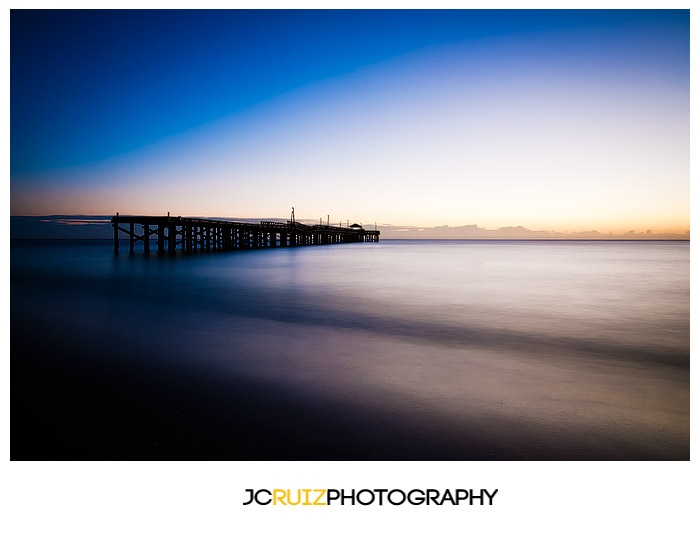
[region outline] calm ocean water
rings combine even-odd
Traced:
[[[109,241],[14,242],[11,251],[12,404],[12,458],[361,459],[689,459],[689,246],[688,242],[448,241],[400,241],[165,257],[120,254],[114,257]]]

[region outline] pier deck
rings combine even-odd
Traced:
[[[168,216],[122,216],[117,213],[111,220],[114,236],[114,252],[118,254],[120,232],[129,238],[129,252],[133,253],[138,242],[143,243],[143,252],[147,254],[151,251],[151,241],[155,250],[160,254],[168,253],[173,254],[178,250],[189,253],[283,247],[292,247],[360,242],[378,242],[380,232],[351,226],[347,227],[326,225],[307,225],[294,221],[280,222],[262,221],[258,224],[232,221]]]

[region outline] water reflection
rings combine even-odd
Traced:
[[[329,445],[311,458],[346,458],[349,444],[373,457],[479,459],[490,456],[508,459],[688,458],[689,262],[688,243],[397,241],[366,244],[242,252],[171,258],[114,256],[106,244],[13,247],[12,280],[13,363],[37,349],[31,335],[39,330],[52,342],[53,357],[63,363],[72,352],[128,367],[127,378],[147,378],[176,368],[178,388],[225,393],[199,410],[218,417],[208,430],[223,444],[236,441],[226,422],[240,411],[224,401],[254,381],[259,399],[289,397],[314,411],[304,419],[295,411],[286,417],[288,423],[345,438],[345,447]],[[259,439],[294,433],[277,420],[265,434],[249,421],[239,432],[247,438],[237,456],[246,458],[261,445]],[[179,440],[186,457],[206,457],[192,437],[192,423]],[[380,434],[384,442],[374,450],[361,446],[361,433]],[[131,417],[149,404],[126,406]],[[163,398],[188,407],[179,394]],[[389,428],[402,437],[398,443],[385,434]],[[171,429],[163,443],[173,448]]]

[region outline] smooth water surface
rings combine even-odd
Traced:
[[[112,253],[110,241],[15,242],[11,249],[12,367],[12,458],[357,459],[689,459],[689,242],[551,241],[398,241],[162,257]]]

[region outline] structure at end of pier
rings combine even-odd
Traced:
[[[332,226],[328,224],[307,225],[296,222],[292,210],[292,219],[284,223],[262,221],[258,224],[232,221],[183,217],[163,216],[123,216],[118,213],[111,219],[113,230],[114,252],[119,252],[121,232],[128,238],[129,252],[133,254],[137,243],[143,243],[143,253],[149,254],[152,241],[154,250],[161,254],[169,253],[173,254],[178,250],[186,253],[190,253],[284,247],[291,247],[362,242],[379,242],[379,230],[366,230],[359,224]]]

